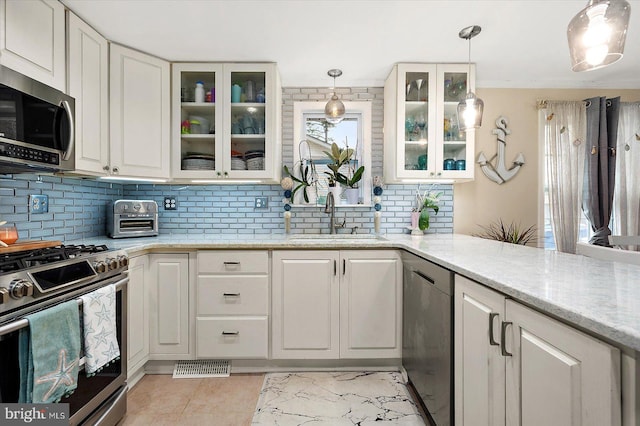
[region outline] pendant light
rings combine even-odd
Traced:
[[[329,76],[333,77],[334,81],[333,94],[331,98],[327,103],[325,107],[325,117],[328,122],[332,124],[337,124],[343,120],[345,113],[345,107],[341,100],[337,96],[335,92],[335,79],[343,74],[340,69],[332,69],[327,72]]]
[[[614,63],[622,58],[630,14],[630,4],[624,0],[589,0],[587,6],[576,15],[569,23],[567,33],[572,65],[572,70],[577,72],[598,69]]]
[[[472,130],[481,126],[484,103],[471,90],[470,84],[469,83],[467,93],[464,100],[460,101],[457,107],[457,110],[459,129],[463,131]],[[469,61],[468,59],[469,69],[467,78],[470,83],[471,78],[471,44],[470,40],[481,32],[481,26],[474,25],[462,29],[459,33],[459,37],[469,41]]]

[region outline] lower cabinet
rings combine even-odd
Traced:
[[[127,373],[129,378],[144,366],[149,357],[149,304],[147,298],[148,290],[148,255],[134,257],[129,259],[129,282],[127,288],[128,297],[127,318]]]
[[[269,261],[268,251],[239,251],[199,251],[197,259],[198,265],[196,316],[196,357],[201,358],[244,359],[267,359],[268,353]]]
[[[620,350],[549,317],[504,297],[500,294],[461,276],[455,276],[455,416],[457,425],[553,425],[617,425],[621,424]]]
[[[150,266],[149,271],[149,306],[150,358],[155,360],[170,359],[178,359],[175,355],[188,355],[190,350],[189,339],[189,324],[190,320],[189,311],[189,254],[185,253],[175,254],[153,254],[149,255]]]
[[[272,358],[277,359],[395,358],[401,358],[402,280],[402,265],[398,252],[391,250],[303,251],[274,251],[272,273]]]

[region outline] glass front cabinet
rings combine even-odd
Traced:
[[[474,131],[463,132],[459,130],[457,114],[457,104],[466,96],[468,84],[475,91],[474,79],[475,69],[472,65],[470,77],[468,64],[396,64],[385,82],[384,93],[384,180],[389,183],[408,181],[435,181],[439,179],[457,181],[473,180],[474,176]]]
[[[218,64],[194,63],[174,63],[172,71],[172,178],[209,181],[239,180],[266,183],[277,183],[280,179],[281,145],[280,126],[281,86],[276,64],[270,63],[249,64],[245,63]]]

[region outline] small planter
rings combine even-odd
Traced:
[[[347,204],[358,204],[360,190],[357,188],[346,188],[345,190],[345,194],[347,202]]]

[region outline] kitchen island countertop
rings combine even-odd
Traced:
[[[537,309],[609,340],[621,346],[640,351],[640,266],[585,257],[454,234],[431,234],[420,237],[405,235],[385,235],[380,238],[351,238],[343,235],[338,239],[297,238],[293,235],[274,234],[270,235],[244,235],[238,234],[194,235],[182,234],[143,238],[115,239],[97,237],[66,243],[105,244],[111,248],[125,249],[131,257],[149,250],[230,249],[360,249],[393,248],[406,250],[514,298]]]

